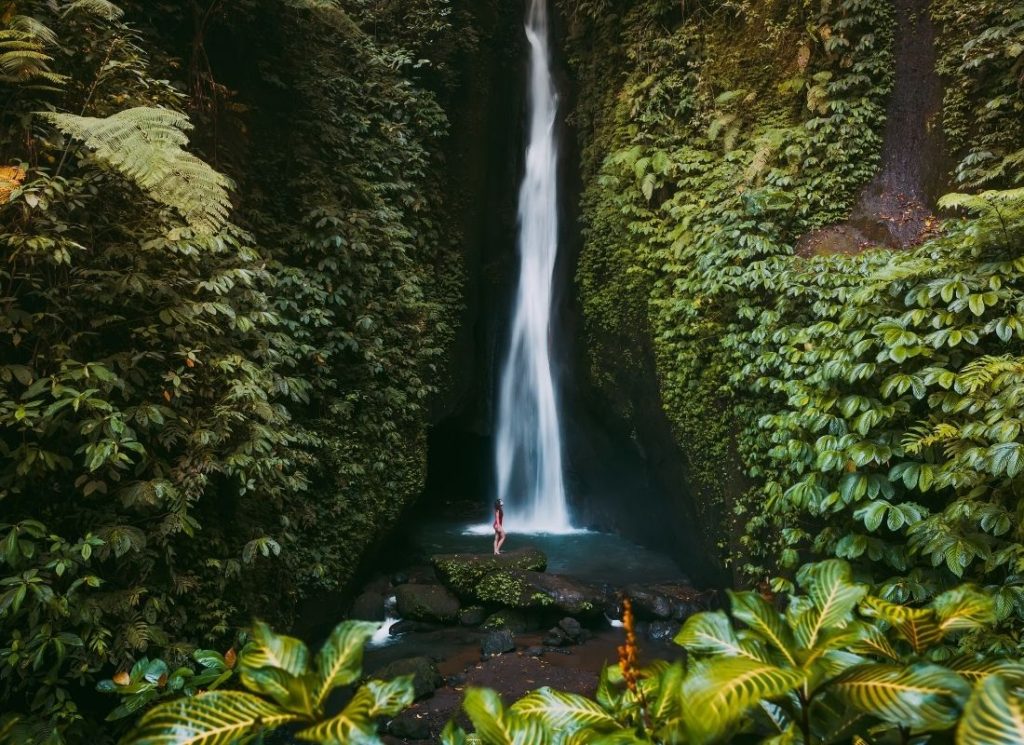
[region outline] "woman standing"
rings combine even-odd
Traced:
[[[500,550],[505,540],[506,536],[503,526],[503,501],[499,499],[495,501],[494,512],[494,520],[493,527],[495,532],[494,545],[494,555],[500,554]]]

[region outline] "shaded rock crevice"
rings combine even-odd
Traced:
[[[809,233],[798,242],[796,253],[802,256],[843,253],[852,254],[877,246],[900,249],[918,244],[931,235],[936,224],[933,208],[936,200],[946,186],[950,163],[940,125],[944,88],[936,69],[937,57],[934,28],[929,12],[930,0],[893,0],[896,21],[895,44],[895,81],[887,108],[880,167],[875,177],[863,188],[847,221]]]

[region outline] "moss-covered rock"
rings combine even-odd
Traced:
[[[487,617],[487,611],[481,606],[476,605],[465,607],[460,610],[458,614],[459,623],[464,626],[479,626]]]
[[[433,556],[431,560],[437,575],[444,584],[463,597],[473,597],[478,584],[485,576],[500,570],[514,570],[543,572],[547,565],[547,558],[544,553],[534,548],[526,547],[498,555],[488,554],[443,554]]]
[[[383,680],[388,680],[405,675],[413,675],[414,696],[418,700],[432,695],[434,691],[444,685],[444,679],[431,659],[421,656],[394,661],[375,673],[373,677]]]
[[[534,626],[523,611],[508,609],[503,609],[491,615],[485,619],[480,628],[486,630],[492,630],[496,629],[507,628],[517,633],[525,632]]]
[[[402,619],[408,619],[424,621],[450,622],[456,620],[460,606],[459,600],[445,588],[439,585],[407,584],[397,588],[396,593],[397,609]]]
[[[474,589],[474,597],[481,602],[519,609],[549,609],[572,615],[585,615],[599,612],[606,599],[604,590],[565,576],[518,570],[502,570],[493,572],[482,579]]]

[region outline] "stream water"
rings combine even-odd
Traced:
[[[566,500],[562,458],[562,442],[557,391],[551,364],[551,321],[554,271],[558,245],[558,204],[556,119],[559,101],[552,77],[547,0],[529,0],[525,29],[529,45],[529,73],[527,78],[528,132],[525,171],[519,194],[518,230],[519,276],[513,311],[509,347],[501,376],[495,451],[497,494],[505,503],[506,512],[519,531],[534,533],[565,533],[573,531]]]

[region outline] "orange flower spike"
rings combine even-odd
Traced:
[[[620,669],[627,687],[632,693],[636,694],[638,674],[637,667],[637,648],[635,628],[635,620],[630,599],[623,598],[623,624],[626,634],[625,644],[618,648]]]

